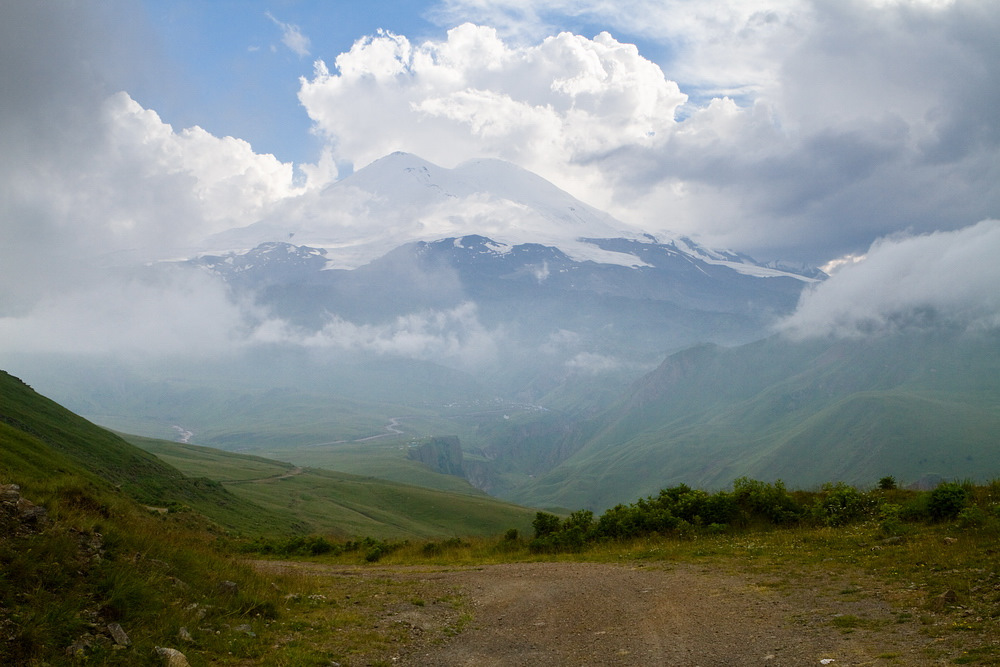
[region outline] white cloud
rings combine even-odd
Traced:
[[[1000,327],[1000,288],[1000,221],[988,220],[960,230],[909,237],[890,237],[874,243],[864,260],[842,268],[829,279],[804,294],[796,312],[781,324],[781,330],[793,338],[824,336],[857,336],[889,332],[912,327],[947,325],[974,329]]]
[[[299,97],[338,158],[359,167],[392,150],[407,150],[449,167],[471,157],[496,156],[530,168],[584,200],[654,233],[678,232],[770,259],[778,257],[819,263],[862,250],[876,238],[909,227],[918,232],[957,228],[996,213],[1000,198],[1000,48],[993,37],[1000,28],[1000,5],[972,0],[844,0],[642,0],[610,1],[452,0],[438,4],[437,18],[444,26],[468,19],[495,27],[459,26],[444,40],[414,44],[402,36],[385,33],[361,40],[338,58],[332,73],[320,62],[315,77],[303,81]],[[602,32],[592,39],[551,31],[566,23],[609,27],[618,39]],[[631,39],[659,46],[656,64],[625,42]]]
[[[697,89],[701,95],[727,95],[755,93],[774,85],[778,78],[783,55],[801,39],[810,19],[809,1],[805,0],[618,0],[499,0],[487,4],[477,0],[443,0],[435,15],[445,25],[463,21],[475,21],[497,26],[505,37],[520,41],[537,39],[549,33],[566,17],[605,27],[612,31],[667,45],[670,56],[662,64],[671,77]]]
[[[297,25],[285,23],[276,19],[269,11],[264,14],[277,26],[282,30],[282,43],[290,50],[301,57],[309,56],[310,51],[310,39],[302,34],[300,27]]]
[[[0,318],[0,352],[7,354],[36,354],[113,355],[120,359],[146,359],[163,355],[180,355],[190,358],[226,356],[242,343],[254,321],[247,316],[254,311],[248,304],[233,304],[222,283],[205,274],[191,271],[161,271],[144,274],[120,272],[109,275],[91,274],[89,280],[77,285],[64,285],[60,291],[47,293],[28,313]]]
[[[329,139],[337,158],[362,166],[399,148],[448,167],[475,157],[499,157],[536,171],[577,194],[599,191],[600,176],[584,163],[625,146],[654,144],[670,133],[675,123],[675,110],[687,99],[657,66],[641,57],[634,46],[620,43],[604,32],[591,40],[564,32],[527,48],[505,44],[492,28],[465,24],[449,31],[447,41],[413,45],[403,36],[384,33],[361,40],[336,59],[336,73],[331,73],[323,62],[318,63],[314,78],[302,82],[299,97],[321,133]]]
[[[186,200],[201,221],[200,227],[189,231],[198,237],[256,220],[269,205],[300,192],[293,184],[293,165],[278,161],[274,156],[257,154],[247,142],[231,137],[218,138],[197,126],[176,132],[153,111],[145,109],[123,92],[112,96],[105,104],[104,123],[107,135],[107,151],[102,168],[116,177],[107,187],[122,187],[123,181],[132,180],[136,188],[148,192],[167,186],[170,196]],[[168,224],[160,213],[138,201],[138,209],[121,212],[129,217],[112,223],[119,227],[135,228],[147,221],[170,228],[171,235],[184,239],[177,228],[177,223]],[[167,183],[174,179],[184,181],[177,193]],[[128,199],[120,194],[115,200]]]
[[[357,324],[333,315],[319,331],[299,329],[282,320],[267,320],[255,330],[250,340],[257,344],[290,344],[313,349],[370,353],[455,364],[465,367],[480,367],[497,359],[497,341],[502,332],[488,330],[479,322],[476,304],[468,302],[451,309],[438,311],[422,311],[398,317],[388,324]]]

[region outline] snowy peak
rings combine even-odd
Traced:
[[[737,272],[760,277],[789,276],[808,281],[814,277],[778,266],[764,266],[739,253],[711,250],[685,237],[663,242],[629,227],[610,215],[579,200],[538,175],[499,159],[473,159],[449,170],[411,154],[396,152],[377,160],[336,183],[288,201],[262,221],[214,236],[206,245],[211,248],[242,252],[266,242],[289,242],[327,250],[327,268],[356,269],[405,244],[479,236],[506,248],[534,244],[555,248],[574,261],[638,268],[651,266],[642,244],[662,245],[703,264],[727,267]],[[601,239],[619,239],[629,243],[600,243]]]

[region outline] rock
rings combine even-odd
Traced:
[[[179,630],[178,635],[181,640],[187,643],[194,643],[195,640],[186,627],[182,626]]]
[[[21,497],[16,502],[16,507],[20,518],[23,523],[32,524],[43,523],[47,518],[47,512],[44,507],[38,506],[25,498]]]
[[[951,545],[957,543],[957,538],[949,537],[944,537],[943,539],[943,543],[949,545]]]
[[[85,643],[84,641],[78,640],[66,648],[65,655],[75,658],[82,658],[85,654],[88,647],[89,649],[89,644]]]
[[[168,576],[167,578],[170,583],[175,587],[181,590],[189,590],[190,586],[185,582],[178,578],[173,576]]]
[[[236,595],[239,591],[239,587],[237,583],[232,581],[226,581],[220,582],[219,589],[222,593],[232,595]]]
[[[957,604],[958,598],[957,593],[953,590],[950,589],[932,599],[929,606],[934,611],[939,612]]]
[[[107,626],[109,632],[117,645],[122,646],[129,646],[130,641],[128,636],[120,624],[116,623],[112,623]]]
[[[245,633],[248,637],[256,637],[256,634],[252,631],[252,627],[248,624],[242,624],[235,627],[233,631]]]
[[[157,646],[155,650],[162,660],[165,667],[191,667],[185,655],[176,649]]]

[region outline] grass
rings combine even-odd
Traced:
[[[147,450],[185,473],[201,475],[219,483],[232,495],[273,515],[286,517],[285,530],[252,530],[252,526],[241,526],[246,534],[289,534],[288,526],[299,526],[299,532],[309,532],[344,538],[370,536],[386,539],[451,537],[457,535],[494,535],[512,526],[525,531],[530,525],[535,511],[495,499],[472,489],[466,481],[454,478],[456,487],[463,490],[450,492],[328,470],[296,467],[291,464],[262,457],[179,443],[173,443],[134,436],[124,436],[131,442]]]
[[[1000,664],[1000,651],[995,642],[1000,633],[1000,556],[995,546],[1000,533],[996,523],[977,528],[962,527],[957,521],[908,524],[904,540],[887,539],[879,522],[872,521],[837,527],[754,528],[723,534],[692,533],[685,536],[651,536],[633,540],[596,543],[577,553],[548,554],[531,552],[529,538],[505,536],[399,542],[373,562],[362,548],[337,554],[296,558],[302,590],[325,596],[321,605],[300,600],[285,610],[275,624],[303,664],[317,664],[308,660],[331,659],[344,664],[390,664],[401,643],[425,641],[434,642],[461,632],[473,618],[460,597],[442,595],[425,581],[402,573],[519,562],[585,561],[651,567],[672,567],[682,562],[738,575],[780,596],[821,595],[831,601],[825,608],[844,610],[826,617],[825,624],[844,633],[864,633],[876,647],[881,636],[902,631],[920,645],[927,661],[957,664]],[[416,632],[393,621],[429,611],[440,614],[432,632]],[[310,567],[332,567],[338,576],[309,577]],[[345,629],[330,636],[318,628],[327,623],[341,624]],[[877,657],[893,665],[900,655],[884,649]],[[939,604],[948,591],[954,592],[953,603]],[[882,612],[867,612],[868,605],[877,605]]]
[[[201,486],[154,458],[48,402],[6,375],[0,376],[0,483],[18,482],[23,497],[47,508],[47,520],[24,523],[8,505],[0,508],[0,654],[13,665],[67,664],[67,649],[78,645],[84,664],[150,665],[155,645],[180,647],[195,665],[391,664],[402,648],[437,642],[461,633],[474,617],[463,598],[425,578],[401,576],[400,568],[471,567],[514,561],[587,561],[659,567],[688,563],[738,574],[781,596],[818,590],[850,605],[876,599],[892,607],[890,622],[852,609],[824,620],[832,629],[875,637],[901,625],[919,636],[928,659],[963,664],[1000,664],[1000,548],[1000,483],[959,485],[970,493],[966,507],[943,520],[929,521],[932,494],[898,491],[863,494],[895,509],[832,525],[803,522],[784,528],[751,522],[741,529],[678,522],[668,535],[588,542],[572,553],[541,553],[525,535],[526,528],[510,524],[489,498],[476,510],[476,496],[445,494],[317,471],[289,476],[288,465],[248,456],[223,473],[222,459],[193,447],[177,451],[176,457],[195,467],[204,455],[227,484],[209,479]],[[231,502],[259,513],[246,518],[286,516],[291,505],[306,519],[328,512],[331,489],[341,489],[354,505],[343,506],[382,525],[395,525],[399,534],[354,542],[351,549],[334,541],[324,555],[298,556],[296,567],[271,564],[256,570],[243,561],[249,553],[288,539],[289,532],[263,530],[266,540],[234,541],[233,533],[184,502]],[[438,528],[428,540],[390,510],[402,506],[412,519]],[[120,623],[131,639],[129,648],[116,648],[105,628]],[[312,576],[310,562],[335,567],[339,575]],[[481,528],[480,536],[459,537],[470,521]],[[147,502],[166,503],[168,512],[149,512]],[[487,516],[497,526],[496,537],[486,537]],[[181,639],[181,627],[191,635],[191,642]]]

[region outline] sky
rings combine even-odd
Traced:
[[[473,158],[494,157],[514,162],[638,229],[661,235],[686,234],[712,247],[736,249],[756,257],[847,267],[805,299],[796,325],[844,329],[843,321],[922,303],[967,304],[981,323],[994,317],[1000,205],[1000,4],[992,0],[432,0],[417,2],[118,0],[11,0],[0,9],[0,332],[10,340],[46,337],[66,312],[144,322],[155,314],[127,311],[127,305],[170,291],[158,315],[174,322],[242,312],[214,286],[180,282],[166,286],[146,278],[113,281],[121,301],[108,297],[107,276],[134,261],[180,255],[213,233],[250,224],[291,198],[305,198],[389,152],[403,150],[449,168]],[[890,298],[892,278],[939,270],[920,293]],[[957,272],[930,260],[928,248],[960,258],[966,243],[977,249]],[[214,335],[223,343],[233,332],[221,323]],[[841,309],[837,322],[817,315]],[[170,308],[189,308],[183,319]]]

